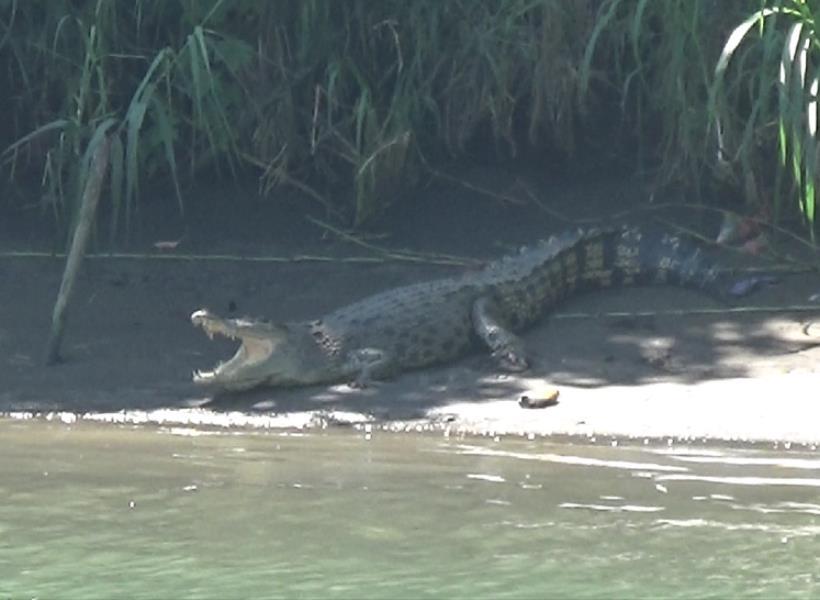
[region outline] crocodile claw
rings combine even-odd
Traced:
[[[525,357],[511,350],[498,353],[494,353],[494,357],[502,368],[507,371],[514,372],[521,372],[527,370],[529,367],[529,362]]]

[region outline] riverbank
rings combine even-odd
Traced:
[[[292,390],[264,390],[218,399],[190,383],[190,373],[230,357],[236,346],[227,340],[211,341],[188,323],[191,311],[205,306],[220,314],[262,316],[278,320],[313,318],[330,309],[383,289],[457,272],[465,267],[403,262],[371,253],[329,236],[294,208],[257,203],[231,213],[225,202],[201,205],[218,207],[188,216],[187,232],[167,218],[146,223],[131,252],[116,258],[100,256],[86,260],[70,313],[62,364],[44,368],[41,360],[64,261],[44,256],[33,235],[8,220],[0,268],[5,284],[0,287],[0,413],[15,415],[210,426],[298,428],[350,424],[471,434],[696,439],[820,444],[818,423],[820,379],[820,339],[814,321],[820,319],[820,308],[807,301],[820,287],[820,279],[804,274],[784,276],[778,285],[764,288],[730,311],[697,293],[673,288],[640,288],[604,291],[573,299],[524,337],[533,355],[533,367],[522,376],[500,375],[487,355],[474,355],[448,366],[409,373],[360,391],[343,385]],[[377,244],[486,259],[567,227],[531,203],[501,205],[498,201],[436,187],[415,204],[400,207],[385,229],[392,235]],[[542,186],[561,198],[560,210],[598,211],[597,203],[616,213],[644,192],[634,183],[591,182],[571,187]],[[537,396],[556,388],[559,402],[542,410],[519,407],[521,395]],[[181,240],[174,248],[159,243]]]

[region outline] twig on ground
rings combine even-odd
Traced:
[[[407,250],[390,250],[365,241],[359,237],[313,217],[307,216],[309,221],[348,242],[352,243],[375,253],[384,259],[407,262],[433,264],[461,266],[475,266],[483,264],[481,260],[436,253],[420,253]]]

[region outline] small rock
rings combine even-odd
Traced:
[[[552,387],[544,387],[526,393],[520,396],[518,403],[520,407],[528,409],[538,409],[556,405],[558,403],[559,389]]]

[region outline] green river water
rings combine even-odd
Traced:
[[[817,452],[738,449],[698,446],[634,446],[554,444],[541,440],[452,438],[354,431],[304,434],[205,432],[195,430],[59,424],[40,421],[0,421],[0,598],[386,598],[817,597],[820,593],[820,456]]]

